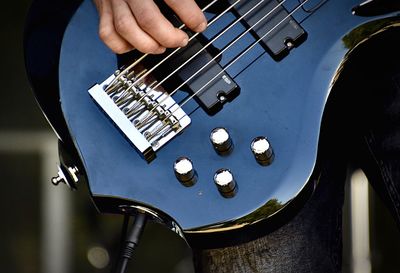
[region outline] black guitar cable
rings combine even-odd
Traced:
[[[127,235],[129,223],[131,215],[129,214],[124,214],[123,218],[123,222],[121,231],[120,236],[120,241],[118,245],[118,251],[116,257],[120,257],[124,244]],[[113,273],[117,272],[117,268],[119,264],[118,265],[119,260],[117,259],[114,260],[110,272]]]
[[[128,236],[126,236],[123,247],[120,253],[119,261],[117,264],[118,268],[116,272],[119,273],[125,273],[127,266],[129,261],[132,257],[135,249],[143,232],[146,222],[146,215],[142,212],[137,213]],[[128,223],[129,217],[127,214],[124,221],[124,225]]]

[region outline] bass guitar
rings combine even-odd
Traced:
[[[185,48],[170,49],[162,55],[146,55],[136,51],[116,56],[98,37],[98,14],[92,1],[40,1],[32,6],[25,34],[25,57],[28,74],[39,104],[60,139],[60,170],[53,183],[63,182],[76,189],[78,179],[86,181],[94,204],[101,213],[126,213],[145,212],[150,219],[163,224],[184,238],[193,247],[219,247],[252,239],[288,221],[313,193],[321,171],[318,164],[321,129],[325,106],[353,53],[361,46],[387,32],[400,36],[399,4],[395,1],[373,0],[362,3],[358,0],[252,0],[198,1],[208,20],[208,28],[203,34],[188,31],[171,11],[159,3],[165,15],[178,27],[182,27],[189,34],[190,42]],[[45,5],[52,6],[51,12],[42,10]]]

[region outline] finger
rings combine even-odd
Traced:
[[[186,45],[188,41],[188,37],[186,33],[176,28],[164,17],[156,4],[151,0],[127,0],[136,19],[140,27],[163,46],[171,48],[187,46]]]
[[[104,43],[113,51],[118,54],[125,53],[133,49],[132,45],[131,45],[124,39],[118,34],[114,27],[112,10],[110,2],[107,0],[97,0],[95,2],[99,12],[100,17],[99,28],[99,36]]]
[[[114,26],[117,32],[127,41],[134,47],[140,51],[146,53],[161,53],[165,51],[164,47],[160,46],[160,44],[144,31],[139,26],[134,17],[129,6],[125,1],[121,0],[113,0],[112,5],[114,16]]]
[[[191,0],[164,0],[167,4],[179,17],[186,26],[196,32],[201,32],[205,30],[207,25],[207,22],[204,14],[195,1]]]

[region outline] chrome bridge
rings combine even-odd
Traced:
[[[139,73],[135,74],[133,71],[125,74],[119,74],[124,72],[117,71],[102,83],[95,85],[88,90],[89,94],[98,105],[105,113],[145,160],[149,162],[156,157],[156,152],[191,123],[191,119],[175,101],[162,87],[157,85],[157,81],[152,80],[150,76],[142,77],[147,71],[143,70]]]

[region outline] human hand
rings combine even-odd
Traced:
[[[184,47],[188,42],[188,37],[185,32],[174,27],[162,14],[153,0],[94,0],[100,17],[99,28],[99,36],[108,47],[116,53],[120,54],[125,53],[135,48],[144,53],[160,54],[164,52],[166,48]],[[201,32],[205,30],[207,23],[205,16],[194,0],[164,0],[169,7],[174,11],[186,26],[196,32]]]

